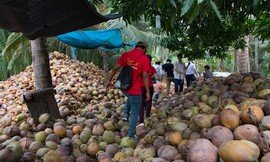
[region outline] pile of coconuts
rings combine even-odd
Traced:
[[[57,52],[50,54],[51,60],[51,71],[55,88],[57,92],[56,97],[60,112],[64,119],[54,119],[48,114],[42,114],[39,118],[39,123],[34,123],[21,99],[22,90],[34,90],[34,83],[32,77],[32,69],[28,68],[16,77],[11,78],[5,82],[0,82],[0,101],[2,105],[0,116],[0,161],[10,161],[81,162],[95,161],[108,162],[167,162],[171,161],[178,162],[217,162],[260,161],[265,162],[270,160],[269,146],[270,130],[270,80],[262,77],[259,73],[233,74],[226,78],[213,78],[206,81],[195,83],[192,87],[186,88],[183,94],[160,98],[152,107],[151,117],[146,119],[144,125],[136,127],[136,135],[141,139],[137,143],[131,138],[127,137],[128,123],[121,120],[124,107],[124,98],[118,90],[112,89],[108,92],[104,91],[101,81],[103,79],[102,72],[96,66],[69,59],[64,55]],[[19,83],[18,77],[22,78]]]

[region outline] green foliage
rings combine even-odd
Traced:
[[[178,0],[180,1],[172,0],[167,3],[163,0],[149,1],[136,1],[136,3],[132,0],[112,0],[111,3],[115,11],[125,13],[124,19],[131,22],[140,20],[142,16],[154,26],[155,22],[155,15],[159,14],[161,17],[162,30],[166,32],[169,38],[165,38],[163,41],[164,46],[172,50],[183,50],[194,58],[203,58],[205,51],[209,51],[211,56],[216,56],[221,58],[225,57],[225,51],[227,51],[230,46],[243,47],[242,38],[246,35],[253,33],[255,27],[253,22],[249,20],[253,18],[255,22],[261,24],[261,28],[257,28],[257,33],[265,37],[269,36],[269,23],[260,21],[255,18],[261,18],[263,14],[269,16],[269,2],[264,0],[235,1],[229,0]]]

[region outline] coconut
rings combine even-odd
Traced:
[[[260,122],[264,116],[264,114],[261,108],[260,108],[256,106],[249,106],[242,110],[242,111],[240,115],[241,120],[245,122],[247,124],[255,124]]]
[[[269,99],[270,95],[270,89],[265,89],[263,90],[258,93],[258,97],[262,99]]]
[[[125,155],[125,157],[133,156],[134,154],[134,149],[132,148],[125,147],[121,149],[121,153],[122,151]]]
[[[114,131],[115,129],[115,125],[116,125],[114,121],[108,121],[104,123],[103,126],[105,129],[105,130]]]
[[[47,141],[45,144],[45,146],[53,150],[56,150],[57,148],[57,144],[51,141]]]
[[[91,156],[95,156],[98,152],[100,149],[98,143],[94,142],[90,143],[87,149],[87,153]]]
[[[31,143],[34,142],[34,139],[25,137],[19,140],[19,141],[22,147],[26,149],[28,149]]]
[[[80,134],[82,131],[83,130],[81,126],[79,125],[75,125],[72,129],[73,134]]]
[[[270,99],[268,99],[263,108],[264,114],[269,115],[270,115]]]
[[[20,130],[17,125],[13,124],[12,125],[4,128],[3,130],[3,134],[4,134],[10,137],[17,135],[21,134],[20,133]]]
[[[79,155],[76,159],[76,162],[91,162],[91,159],[89,158],[90,157],[85,154],[83,154]]]
[[[111,131],[106,130],[103,134],[102,139],[103,141],[109,144],[116,142],[115,141],[115,134]]]
[[[40,148],[36,153],[37,157],[41,158],[42,157],[49,151],[51,150],[48,148],[43,147],[45,148]]]
[[[50,134],[46,137],[46,141],[45,139],[46,143],[47,141],[51,141],[57,144],[60,142],[60,138],[55,134]]]
[[[43,124],[47,122],[48,120],[49,122],[50,116],[48,113],[43,113],[45,114],[40,115],[38,119],[39,123],[43,123]]]
[[[270,160],[270,153],[265,154],[261,159],[261,162],[269,162]]]
[[[7,150],[8,148],[11,152],[12,151],[13,156],[18,159],[19,157],[20,159],[23,154],[23,149],[20,143],[18,142],[12,142],[7,146]]]
[[[94,126],[92,131],[93,135],[100,136],[104,133],[104,129],[102,125],[101,124],[98,124],[94,125]]]
[[[161,146],[158,150],[157,153],[158,157],[162,158],[166,160],[170,161],[174,160],[176,155],[178,154],[178,150],[174,147],[169,145],[163,145],[165,146]]]
[[[60,155],[57,151],[51,150],[49,151],[45,154],[43,159],[44,161],[45,162],[53,162],[51,161],[56,162],[61,162],[61,156]]]
[[[38,142],[44,143],[48,135],[46,132],[42,131],[41,131],[35,134],[35,141],[40,141]]]
[[[190,147],[187,157],[187,161],[194,162],[199,162],[203,161],[214,162],[218,161],[218,150],[209,140],[205,139],[197,139]],[[208,156],[205,156],[206,155]]]
[[[225,109],[220,113],[219,117],[220,121],[222,124],[224,126],[232,130],[239,126],[239,114],[233,110],[231,109]]]
[[[183,139],[182,134],[179,132],[168,132],[166,135],[166,140],[172,145],[177,146]]]
[[[64,138],[66,135],[66,130],[63,126],[59,125],[58,126],[54,126],[53,130],[56,135],[61,138]]]
[[[199,114],[197,115],[196,116],[194,120],[194,122],[196,125],[197,126],[201,129],[204,128],[210,128],[211,126],[211,119],[206,115]]]
[[[117,144],[110,144],[106,146],[105,151],[107,153],[111,154],[113,156],[117,153],[120,148],[119,147]]]
[[[32,152],[36,153],[39,149],[43,147],[43,144],[42,143],[38,141],[35,141],[31,143],[28,150],[31,152]]]
[[[83,143],[85,143],[90,139],[91,135],[91,131],[89,130],[83,130],[80,134],[80,139],[81,139]]]
[[[233,140],[234,138],[233,134],[230,129],[226,128],[228,127],[219,126],[215,126],[209,129],[204,128],[201,132],[201,136],[204,138],[205,138],[209,139],[212,143],[214,145],[219,148],[219,146],[223,143],[227,141]],[[222,133],[222,137],[221,135]]]
[[[21,160],[21,162],[31,162],[37,160],[37,159],[36,155],[32,152],[26,152],[22,155]]]
[[[133,139],[130,137],[124,137],[121,139],[120,146],[124,147],[135,148],[136,147],[136,143],[135,143],[134,139]]]
[[[252,142],[248,143],[244,142],[244,140],[230,140],[232,141],[228,141],[222,144],[219,149],[219,155],[224,162],[241,161],[258,161],[259,154],[258,151],[259,149],[257,145],[256,147],[256,144],[251,145]]]
[[[114,156],[113,160],[116,161],[123,161],[125,157],[125,154],[122,152],[117,152]]]
[[[12,153],[11,150],[10,150],[6,148],[5,148],[1,150],[0,151],[0,161],[3,162],[10,162],[15,161],[16,158],[15,157]]]
[[[146,149],[139,150],[138,155],[139,158],[143,160],[144,160],[155,157],[156,156],[155,149],[153,148],[144,148]]]
[[[236,128],[233,132],[234,136],[236,140],[246,140],[254,142],[256,142],[257,137],[260,136],[259,131],[257,127],[251,124],[246,124],[242,125]]]

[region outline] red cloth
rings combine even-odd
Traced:
[[[149,72],[150,70],[150,63],[149,58],[145,55],[144,51],[140,48],[134,48],[134,49],[128,52],[123,53],[120,57],[117,62],[120,66],[124,66],[128,65],[132,67],[133,68],[132,73],[132,83],[131,87],[127,90],[123,91],[125,92],[132,95],[141,95],[142,91],[141,88],[143,85],[143,78],[142,73],[145,72]]]
[[[152,66],[150,66],[150,71],[148,73],[149,86],[152,87],[153,87],[153,85],[152,76],[156,73],[157,73],[156,69]]]

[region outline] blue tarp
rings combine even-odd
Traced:
[[[100,47],[111,49],[123,47],[122,37],[121,32],[119,29],[115,29],[111,30],[103,30],[83,31],[75,31],[60,35],[57,36],[58,39],[66,44],[67,44],[73,47],[83,49],[94,49]]]

